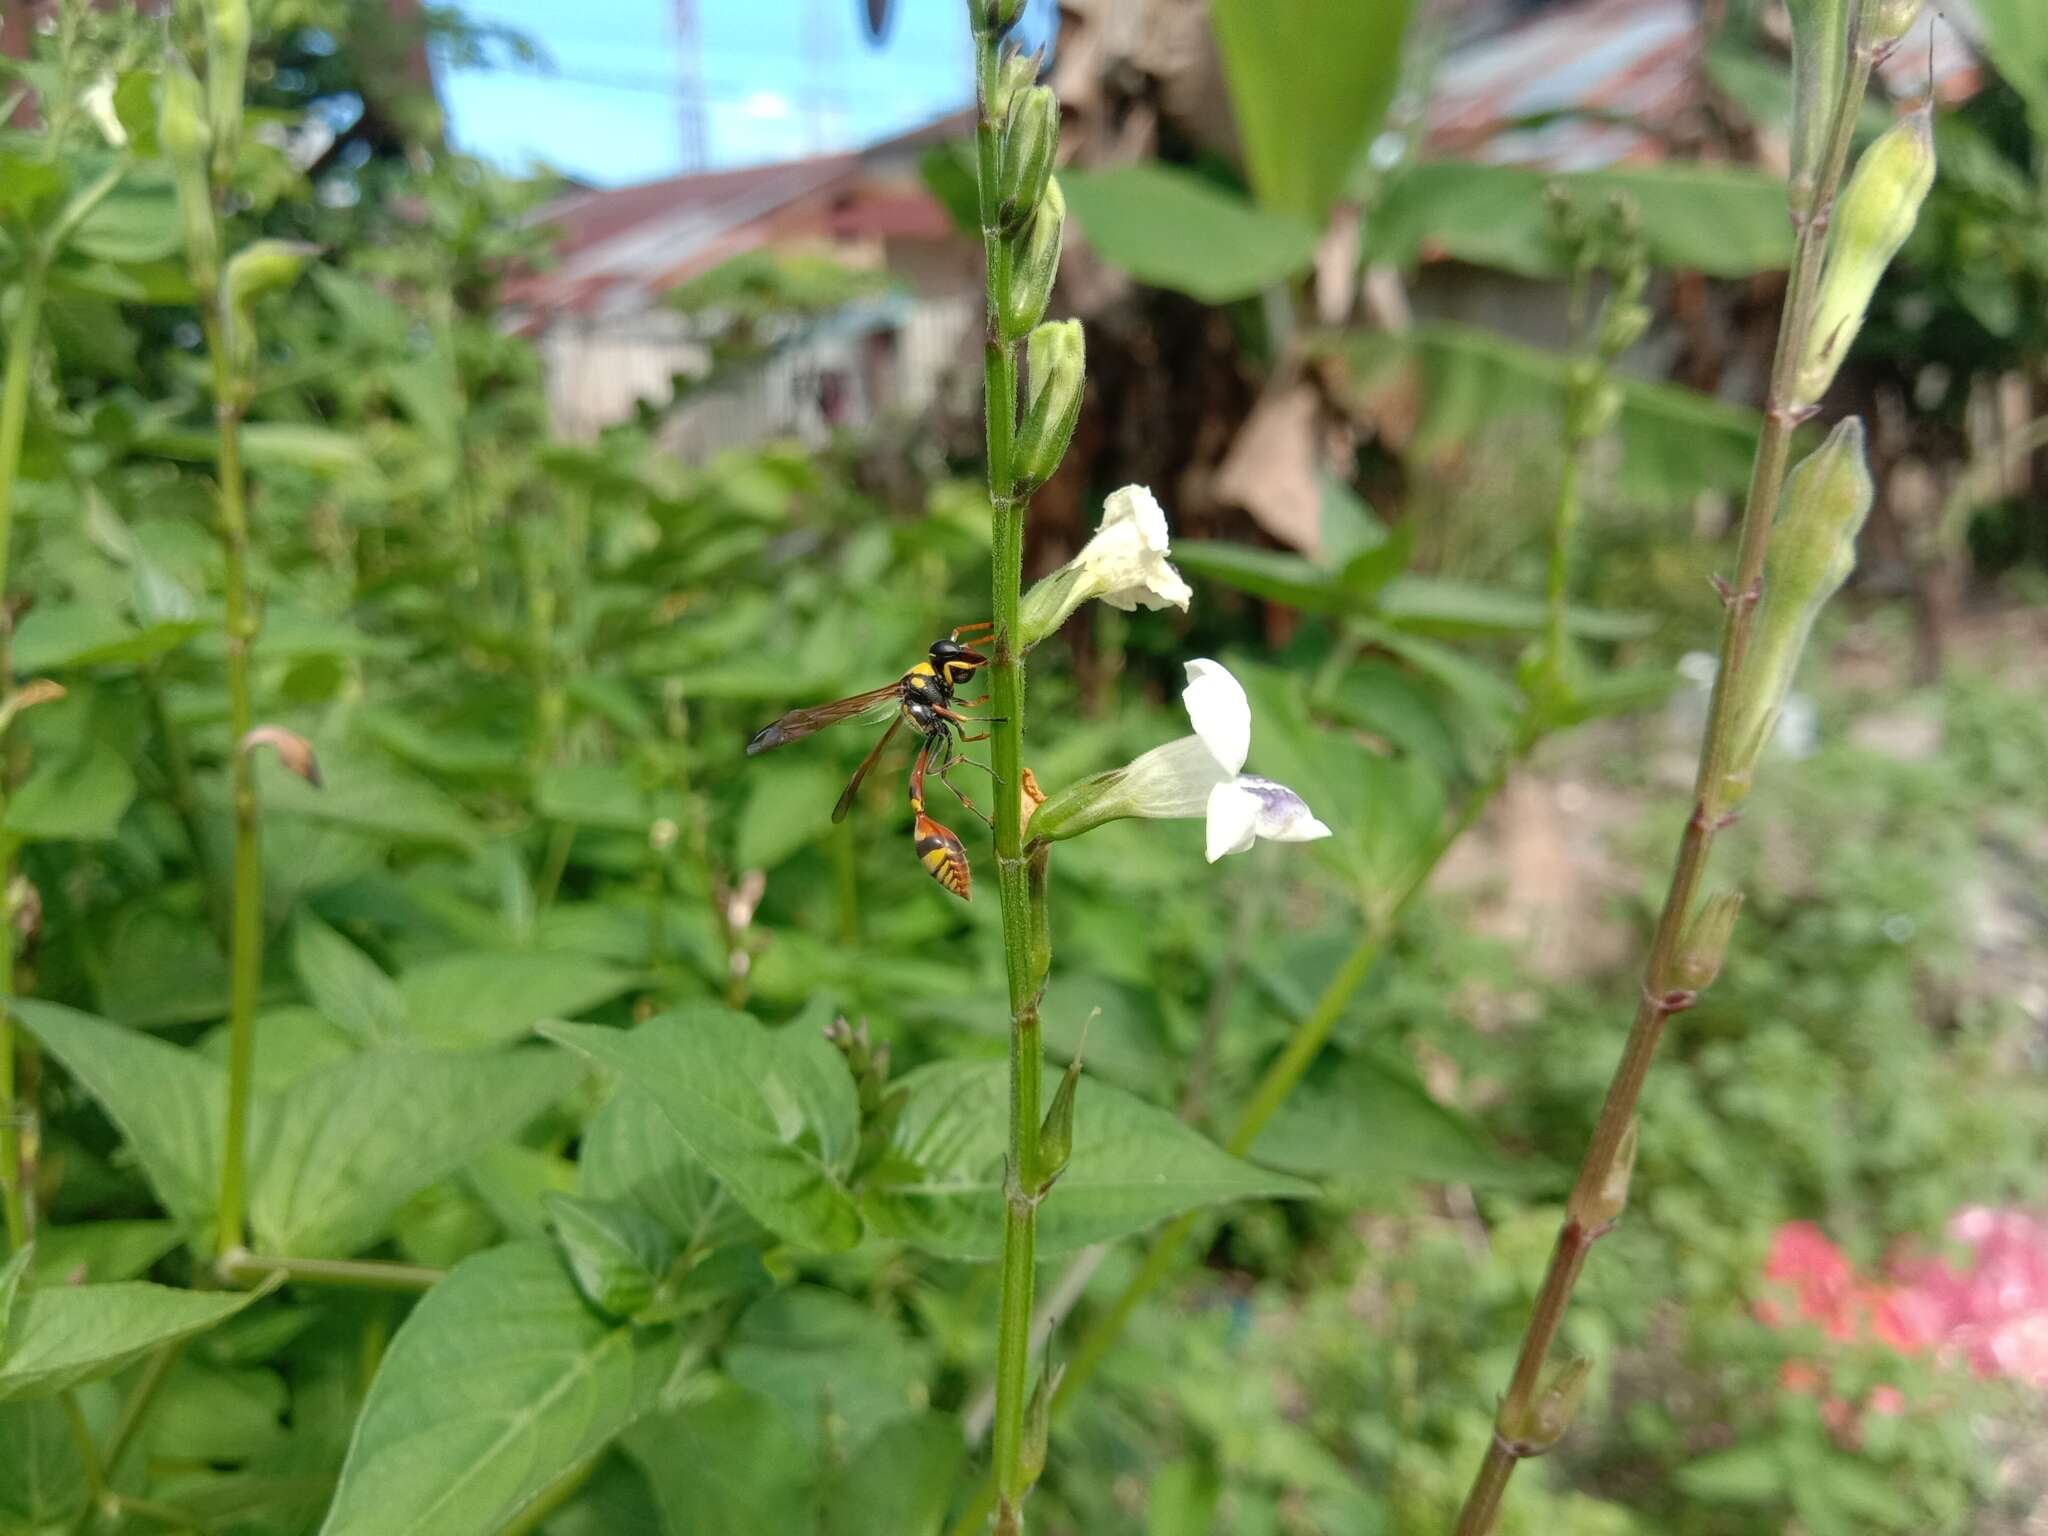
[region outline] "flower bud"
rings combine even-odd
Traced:
[[[1930,110],[1923,108],[1898,122],[1865,150],[1834,214],[1829,249],[1795,384],[1796,401],[1814,402],[1826,391],[1862,324],[1878,281],[1911,231],[1935,175],[1935,154]]]
[[[970,25],[977,34],[1000,34],[1010,28],[1022,13],[1025,0],[968,0]]]
[[[1538,1388],[1533,1402],[1512,1410],[1504,1406],[1500,1427],[1501,1435],[1523,1456],[1541,1455],[1554,1447],[1572,1423],[1584,1394],[1592,1363],[1588,1357],[1577,1356],[1551,1374]]]
[[[248,0],[205,0],[204,13],[207,66],[208,115],[212,132],[212,173],[216,182],[225,183],[233,174],[239,142],[251,28]]]
[[[1031,390],[1028,407],[1015,444],[1014,465],[1016,494],[1025,494],[1043,484],[1057,468],[1072,437],[1081,404],[1085,374],[1085,345],[1080,322],[1071,320],[1040,324],[1030,334],[1026,348]]]
[[[1650,310],[1637,300],[1616,300],[1609,303],[1603,311],[1597,343],[1599,352],[1607,358],[1617,357],[1634,345],[1646,331],[1652,317]]]
[[[1866,0],[1862,21],[1864,39],[1871,48],[1886,49],[1898,43],[1918,19],[1924,0]]]
[[[296,282],[308,261],[319,254],[321,247],[305,242],[276,239],[259,239],[242,248],[228,261],[225,277],[227,300],[236,310],[246,312],[259,299],[287,288]]]
[[[261,746],[270,746],[286,769],[316,789],[324,787],[324,780],[312,745],[303,735],[278,725],[263,725],[252,728],[241,740],[240,751],[246,755]]]
[[[1741,892],[1721,891],[1709,897],[1693,915],[1686,928],[1674,961],[1671,980],[1675,986],[1696,993],[1709,987],[1718,976],[1743,900]]]
[[[997,180],[999,224],[1005,232],[1016,232],[1029,220],[1043,196],[1053,168],[1059,137],[1059,110],[1057,98],[1049,87],[1033,86],[1018,93],[1011,102],[1004,121]]]
[[[19,714],[29,708],[64,698],[67,692],[62,686],[47,678],[37,678],[24,684],[0,701],[0,733],[4,733]]]
[[[1794,101],[1789,157],[1788,199],[1794,214],[1804,218],[1814,206],[1835,112],[1846,85],[1848,57],[1848,0],[1787,0],[1791,24]]]
[[[1042,321],[1054,287],[1060,261],[1066,205],[1057,177],[1048,179],[1044,192],[1025,229],[1010,242],[1009,276],[1000,311],[1001,340],[1012,343],[1024,337]]]
[[[1585,1232],[1597,1235],[1609,1230],[1625,1211],[1638,1149],[1638,1123],[1632,1118],[1618,1142],[1614,1154],[1607,1167],[1594,1180],[1583,1177],[1573,1190],[1568,1203],[1568,1218]]]
[[[1019,50],[1012,48],[1005,51],[999,64],[991,95],[985,106],[988,121],[997,125],[1006,122],[1012,105],[1018,94],[1036,84],[1041,69],[1042,54],[1025,54]]]
[[[180,52],[168,49],[159,85],[158,108],[159,140],[173,170],[189,268],[195,285],[203,295],[211,293],[218,279],[218,245],[207,172],[207,157],[211,142],[202,88]]]
[[[1849,417],[1788,478],[1767,557],[1763,597],[1751,643],[1730,703],[1732,744],[1722,784],[1711,788],[1709,811],[1719,815],[1741,801],[1749,789],[1757,761],[1775,726],[1811,630],[1822,608],[1854,568],[1856,538],[1871,507],[1874,491],[1865,459],[1864,432],[1860,418]]]

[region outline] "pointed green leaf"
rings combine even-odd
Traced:
[[[8,1342],[0,1352],[0,1398],[47,1396],[118,1371],[159,1346],[203,1332],[250,1304],[259,1293],[192,1292],[141,1282],[120,1282],[103,1285],[42,1287],[31,1290],[18,1302]]]
[[[308,1257],[348,1256],[384,1236],[403,1203],[416,1192],[461,1167],[486,1147],[517,1132],[549,1105],[574,1089],[581,1075],[574,1059],[550,1050],[531,1048],[496,1054],[366,1055],[302,1077],[281,1095],[259,1105],[251,1141],[254,1176],[249,1215],[259,1250]]]
[[[34,1257],[35,1244],[31,1243],[17,1250],[4,1264],[0,1264],[0,1354],[4,1352],[9,1335],[10,1321],[23,1279]]]
[[[134,774],[118,752],[99,742],[90,742],[74,754],[38,764],[8,802],[3,825],[6,832],[28,841],[81,840],[105,841],[114,837],[136,791]]]
[[[780,1405],[793,1429],[806,1441],[854,1448],[885,1424],[916,1412],[925,1396],[923,1373],[905,1341],[885,1316],[845,1295],[816,1286],[800,1285],[761,1298],[742,1315],[722,1353],[723,1366],[733,1380]]]
[[[812,1519],[812,1458],[810,1449],[774,1403],[727,1380],[677,1412],[646,1420],[626,1436],[625,1446],[647,1476],[670,1536],[733,1536],[739,1532],[798,1533],[809,1530]]]
[[[1073,215],[1091,251],[1147,285],[1174,290],[1211,305],[1247,298],[1307,270],[1314,258],[1317,228],[1291,211],[1258,207],[1241,194],[1183,169],[1153,161],[1092,171],[1062,171],[1060,184]]]
[[[409,1038],[438,1046],[468,1046],[509,1041],[527,1034],[542,1020],[577,1016],[626,990],[634,981],[631,973],[586,956],[567,952],[510,951],[501,953],[476,952],[448,955],[404,971],[398,978],[397,989],[404,1002]]]
[[[675,1242],[665,1227],[634,1205],[555,1193],[544,1197],[544,1204],[576,1284],[588,1300],[612,1318],[630,1319],[647,1307],[676,1256]]]
[[[36,1240],[33,1279],[36,1284],[68,1284],[79,1278],[97,1283],[137,1278],[179,1243],[179,1229],[175,1223],[166,1221],[121,1220],[39,1227]]]
[[[303,912],[296,921],[293,938],[294,965],[301,983],[314,1005],[325,1017],[364,1045],[390,1042],[404,1035],[405,1004],[394,982],[372,959],[332,928]]]
[[[225,1112],[225,1074],[198,1054],[80,1012],[36,1000],[20,999],[13,1005],[23,1024],[100,1104],[130,1144],[161,1204],[191,1230],[197,1230],[212,1217],[219,1181],[218,1143]]]
[[[692,1008],[655,1018],[629,1032],[593,1026],[550,1025],[541,1032],[587,1055],[649,1095],[687,1145],[757,1220],[798,1246],[829,1252],[851,1247],[860,1236],[860,1215],[844,1181],[855,1149],[859,1115],[854,1088],[839,1054],[814,1031],[769,1031],[744,1014],[713,1008]]]
[[[83,1507],[87,1496],[85,1469],[61,1405],[54,1397],[0,1403],[0,1533],[41,1533],[65,1528]]]
[[[1039,1214],[1038,1250],[1047,1256],[1128,1235],[1189,1209],[1230,1200],[1312,1196],[1315,1188],[1298,1179],[1234,1158],[1166,1111],[1104,1082],[1084,1078],[1077,1099],[1073,1159]],[[864,1198],[864,1209],[874,1229],[946,1258],[989,1261],[1001,1255],[1008,1091],[1008,1067],[1002,1062],[945,1062],[917,1069],[901,1080],[910,1095],[891,1142],[890,1154]],[[1049,1103],[1058,1079],[1049,1068],[1042,1094]]]
[[[822,1503],[821,1536],[935,1536],[946,1518],[952,1493],[958,1485],[965,1457],[957,1421],[949,1415],[930,1413],[893,1422],[880,1430],[837,1476]]]
[[[756,1229],[702,1161],[694,1155],[649,1093],[623,1082],[583,1130],[578,1157],[579,1192],[593,1199],[629,1202],[658,1220],[688,1248],[712,1247]]]
[[[671,1329],[640,1330],[605,1319],[584,1301],[551,1243],[531,1240],[494,1249],[466,1260],[422,1300],[397,1332],[365,1402],[321,1536],[480,1536],[503,1529],[564,1473],[588,1460],[656,1404],[678,1365],[679,1343]]]

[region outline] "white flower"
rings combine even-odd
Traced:
[[[1170,546],[1165,514],[1148,488],[1129,484],[1108,496],[1099,529],[1071,563],[1084,573],[1084,584],[1093,596],[1126,612],[1142,606],[1153,611],[1170,606],[1186,611],[1192,598],[1192,590],[1167,558]]]
[[[115,111],[113,100],[116,82],[112,72],[102,72],[80,96],[80,105],[86,114],[95,124],[111,147],[122,148],[128,144],[128,136]]]
[[[1283,784],[1241,772],[1249,754],[1251,722],[1249,701],[1240,683],[1214,660],[1200,659],[1186,663],[1188,682],[1182,697],[1196,734],[1161,746],[1135,760],[1123,771],[1116,794],[1129,805],[1121,814],[1161,819],[1204,816],[1207,824],[1206,852],[1209,862],[1250,848],[1258,838],[1296,843],[1331,836],[1331,829],[1317,819],[1297,793]]]
[[[1038,582],[1023,596],[1019,628],[1025,651],[1055,631],[1083,604],[1095,598],[1122,610],[1188,608],[1193,591],[1168,559],[1170,545],[1165,515],[1148,488],[1129,485],[1109,495],[1097,531],[1071,562]]]

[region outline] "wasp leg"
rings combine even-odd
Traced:
[[[992,633],[996,627],[993,619],[957,627],[951,633],[949,638],[957,642],[969,634]]]
[[[974,761],[963,754],[957,754],[938,768],[938,777],[964,808],[981,820],[993,831],[994,827],[993,819],[976,805],[949,777],[953,769],[964,764],[981,768],[990,773],[993,782],[1000,783],[992,768]]]

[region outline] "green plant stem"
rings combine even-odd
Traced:
[[[1737,576],[1728,593],[1719,665],[1700,754],[1692,804],[1650,946],[1639,1003],[1578,1174],[1497,1420],[1497,1427],[1457,1523],[1458,1536],[1482,1536],[1492,1528],[1515,1465],[1530,1454],[1506,1429],[1525,1421],[1590,1247],[1608,1230],[1579,1217],[1609,1181],[1667,1020],[1692,1004],[1692,995],[1674,985],[1671,970],[1721,821],[1713,807],[1733,744],[1732,706],[1753,633],[1766,556],[1796,427],[1809,414],[1794,396],[1794,379],[1811,320],[1826,244],[1826,230],[1873,59],[1859,46],[1848,89],[1837,107],[1815,215],[1798,227],[1764,417],[1738,540]]]
[[[97,1448],[75,1392],[67,1390],[59,1395],[60,1406],[79,1455],[85,1481],[89,1506],[99,1504],[105,1495],[106,1484]]]
[[[1487,780],[1473,791],[1457,814],[1422,851],[1404,879],[1376,914],[1368,914],[1363,934],[1326,985],[1319,998],[1264,1073],[1241,1112],[1225,1147],[1235,1156],[1247,1155],[1328,1039],[1349,1003],[1374,970],[1386,936],[1393,931],[1451,846],[1468,831],[1499,792],[1521,751],[1505,755]],[[1092,1323],[1068,1360],[1050,1407],[1055,1417],[1063,1413],[1107,1358],[1137,1307],[1172,1274],[1202,1213],[1194,1210],[1175,1218],[1160,1231],[1124,1289]],[[985,1483],[950,1529],[949,1536],[973,1536],[995,1504],[994,1484]]]
[[[234,374],[222,307],[215,297],[205,330],[211,355],[218,442],[217,469],[224,564],[226,661],[230,708],[230,752],[233,816],[228,1083],[216,1245],[223,1254],[243,1244],[246,1195],[246,1135],[253,1070],[255,1011],[262,975],[262,873],[253,761],[244,744],[253,723],[250,680],[250,653],[255,627],[248,587],[249,537],[240,454],[241,387]]]
[[[0,697],[12,689],[11,624],[5,613],[14,495],[25,431],[30,377],[40,326],[45,277],[43,260],[32,255],[24,275],[20,300],[6,351],[4,382],[0,382]],[[0,863],[0,944],[4,944],[4,962],[0,962],[0,1195],[3,1199],[8,1253],[29,1240],[29,1210],[22,1175],[23,1112],[16,1094],[16,1031],[12,1008],[15,990],[12,890],[13,850],[11,840]],[[0,772],[0,817],[5,814],[7,786],[4,772]]]
[[[1043,879],[1034,879],[1023,850],[1021,793],[1024,683],[1023,657],[1017,646],[1025,502],[1015,495],[1013,459],[1018,377],[1015,346],[1003,340],[999,318],[1008,286],[1007,253],[996,221],[997,127],[990,114],[1000,52],[996,36],[978,30],[975,38],[979,111],[976,138],[980,217],[985,260],[984,368],[988,486],[992,512],[992,758],[997,787],[995,841],[1005,964],[1011,1014],[1009,1165],[1006,1181],[993,1457],[999,1500],[997,1531],[1022,1532],[1021,1505],[1029,1487],[1024,1464],[1024,1433],[1035,1266],[1036,1215],[1040,1198],[1039,1143],[1043,1049],[1038,1010],[1046,959],[1035,942],[1046,933]]]
[[[1546,622],[1545,657],[1554,677],[1562,678],[1567,651],[1567,635],[1569,554],[1580,516],[1580,483],[1590,441],[1575,436],[1567,442],[1553,513],[1546,587]]]
[[[335,1287],[413,1293],[426,1291],[445,1278],[447,1271],[429,1266],[362,1260],[332,1260],[256,1254],[240,1248],[224,1253],[215,1265],[223,1280],[240,1285],[259,1284],[277,1275],[296,1282]]]
[[[110,1483],[116,1479],[124,1457],[184,1347],[183,1340],[163,1346],[152,1355],[122,1408],[113,1430],[108,1437],[102,1462],[103,1476]],[[82,1530],[89,1521],[89,1509],[74,1528]]]

